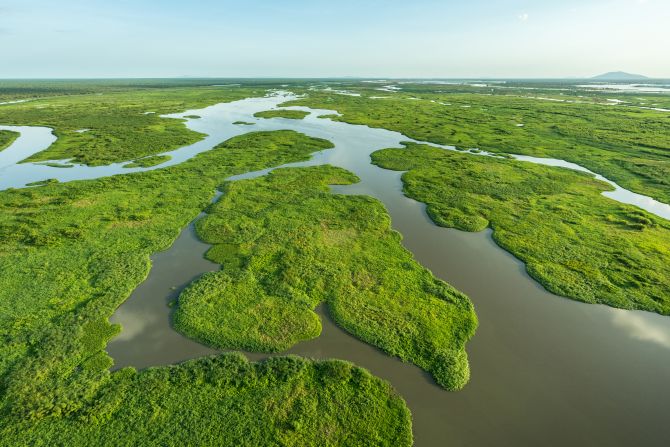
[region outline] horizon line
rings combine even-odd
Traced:
[[[94,76],[90,77],[70,76],[46,77],[0,77],[0,81],[33,80],[210,80],[219,80],[223,79],[230,80],[256,80],[260,79],[271,80],[292,80],[296,79],[303,80],[397,80],[531,80],[596,80],[600,75],[585,77],[576,76],[562,77],[547,76],[545,77],[515,77],[503,76],[499,77],[491,76],[484,76],[478,77],[474,76],[458,77],[421,77],[365,76]],[[645,77],[637,79],[612,79],[611,81],[659,81],[670,80],[670,77]],[[605,79],[602,81],[610,81]]]

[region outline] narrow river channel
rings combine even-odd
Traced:
[[[251,131],[289,129],[332,141],[336,148],[317,153],[309,162],[290,164],[300,166],[328,163],[350,170],[362,178],[359,184],[333,187],[335,193],[371,195],[382,201],[391,215],[393,227],[403,235],[403,244],[433,273],[469,295],[475,305],[480,325],[468,348],[472,373],[471,381],[462,392],[446,392],[434,384],[429,376],[414,366],[400,362],[350,336],[331,322],[324,306],[318,309],[324,323],[321,337],[296,346],[287,352],[314,358],[337,358],[349,360],[390,382],[406,400],[412,412],[416,446],[557,446],[572,445],[627,446],[631,445],[670,446],[670,431],[665,427],[670,408],[670,318],[644,312],[619,310],[599,305],[587,305],[550,294],[528,276],[522,263],[494,244],[489,231],[471,234],[435,226],[426,215],[424,205],[402,195],[401,173],[371,166],[369,153],[412,140],[396,132],[336,122],[318,117],[333,111],[304,109],[312,113],[303,120],[253,119],[253,113],[275,107],[286,99],[271,97],[237,101],[171,116],[200,115],[201,119],[187,120],[187,127],[209,136],[200,142],[173,152],[172,165],[231,137]],[[153,267],[148,277],[110,320],[122,324],[124,331],[107,346],[117,368],[125,366],[145,367],[173,363],[216,352],[176,333],[171,327],[169,301],[173,300],[184,286],[203,273],[219,268],[202,257],[208,246],[197,239],[192,224],[183,230],[173,247],[152,257]],[[266,174],[266,170],[230,178],[234,180]],[[233,126],[234,121],[254,122],[253,126]],[[250,354],[254,360],[264,355]],[[56,171],[75,171],[78,167]]]

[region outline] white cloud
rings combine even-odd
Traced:
[[[529,17],[529,14],[527,13],[523,13],[519,15],[518,18],[520,21],[524,22],[528,21]]]

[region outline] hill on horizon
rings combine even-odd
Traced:
[[[626,81],[645,80],[649,79],[648,77],[643,75],[637,74],[633,74],[621,71],[614,72],[610,72],[595,76],[590,79],[595,80],[618,81]]]

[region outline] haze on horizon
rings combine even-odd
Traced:
[[[0,0],[0,45],[2,49],[1,78],[172,77],[392,77],[495,78],[588,77],[610,71],[621,70],[658,78],[670,78],[670,26],[670,0],[571,0],[555,1],[507,0],[473,0],[468,2],[437,0],[398,1],[394,0],[289,0],[282,2],[267,0],[229,1],[121,0],[112,2],[99,0]]]

